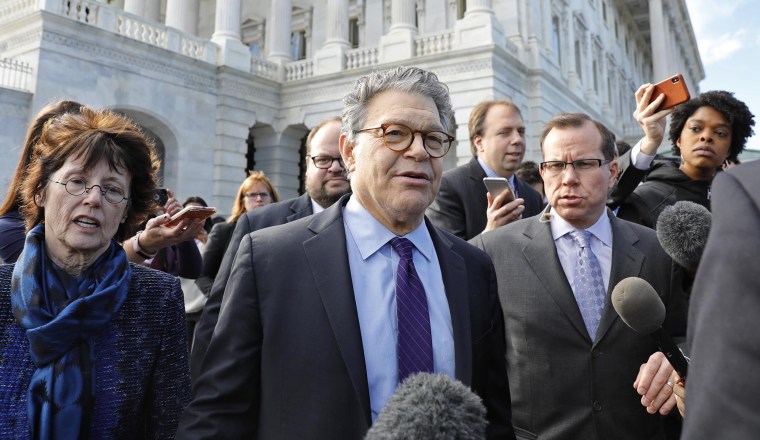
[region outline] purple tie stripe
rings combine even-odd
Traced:
[[[398,329],[397,354],[399,383],[412,374],[419,372],[434,372],[432,342],[428,306],[425,291],[414,266],[413,259],[413,245],[408,239],[396,237],[389,242],[393,248],[400,256],[396,277],[396,298]]]

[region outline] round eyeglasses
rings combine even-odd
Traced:
[[[89,187],[86,186],[86,181],[79,178],[73,178],[65,182],[61,182],[50,179],[48,180],[51,182],[63,185],[68,193],[75,196],[79,196],[83,194],[88,193],[96,186],[108,203],[119,204],[124,200],[128,200],[121,188],[110,185],[93,185]]]
[[[413,130],[407,126],[393,123],[395,124],[382,124],[377,127],[366,128],[355,131],[358,133],[373,130],[382,129],[382,134],[385,146],[394,151],[400,152],[411,146],[414,141],[415,134],[419,133],[422,138],[424,147],[429,156],[435,158],[439,158],[445,155],[450,149],[455,138],[446,133],[439,131],[427,131]]]

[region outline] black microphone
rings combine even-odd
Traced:
[[[418,439],[448,438],[468,440],[482,439],[486,437],[486,410],[480,398],[465,385],[443,374],[418,373],[407,378],[397,389],[394,395],[390,398],[366,436],[364,440],[388,440],[404,438]]]
[[[692,272],[696,271],[707,241],[711,225],[711,213],[704,206],[688,201],[680,201],[665,208],[658,218],[656,226],[656,235],[663,250],[678,264]]]
[[[657,345],[680,376],[685,380],[688,368],[688,360],[672,339],[662,327],[666,314],[665,306],[655,290],[647,281],[637,277],[630,277],[622,280],[616,285],[611,294],[612,305],[622,320],[633,330],[642,334],[650,334],[654,339]]]

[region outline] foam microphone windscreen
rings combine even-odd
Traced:
[[[486,438],[486,410],[480,398],[465,385],[445,375],[425,373],[418,373],[406,379],[397,389],[394,395],[390,398],[366,436],[366,440],[419,439],[453,439],[472,440]]]
[[[711,213],[704,206],[688,201],[679,201],[663,210],[657,220],[656,229],[657,238],[665,252],[677,263],[688,270],[695,271],[698,265],[705,247],[711,226]]]
[[[636,332],[644,334],[651,334],[660,328],[665,319],[666,313],[665,306],[655,290],[647,281],[637,277],[631,277],[621,280],[614,288],[611,295],[611,301],[614,308],[623,321]]]

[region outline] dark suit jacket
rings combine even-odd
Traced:
[[[233,232],[210,292],[209,298],[205,305],[201,319],[197,326],[190,359],[191,377],[195,380],[199,376],[201,365],[216,325],[225,289],[240,242],[248,234],[257,230],[290,222],[313,214],[313,210],[310,197],[306,193],[296,198],[264,206],[239,217]]]
[[[362,439],[371,424],[369,393],[362,342],[347,253],[342,208],[348,200],[347,196],[325,211],[312,217],[247,235],[240,245],[226,291],[217,327],[203,363],[203,371],[194,389],[194,399],[181,418],[178,439],[228,439],[248,438],[271,439]],[[508,382],[506,378],[503,324],[492,265],[485,254],[450,234],[438,230],[427,223],[439,259],[453,326],[456,378],[470,386],[483,400],[488,412],[490,434],[503,438],[514,438],[510,422]]]
[[[692,358],[687,383],[686,413],[683,435],[683,439],[757,439],[760,432],[760,419],[757,414],[760,403],[760,357],[758,353],[760,345],[760,327],[757,323],[760,315],[760,279],[756,274],[760,243],[760,162],[751,162],[717,174],[712,187],[712,206],[713,218],[709,238],[698,269],[691,301],[688,341]]]
[[[433,224],[452,233],[461,238],[468,240],[483,232],[487,223],[487,190],[482,179],[487,176],[475,157],[467,163],[447,171],[443,173],[440,189],[435,200],[427,210],[427,215]],[[542,196],[523,180],[515,175],[515,183],[519,197],[524,199],[525,203],[524,218],[536,215],[542,211],[543,203]]]
[[[210,293],[212,285],[221,265],[222,261],[236,225],[236,222],[229,223],[225,222],[214,225],[208,237],[202,256],[202,266],[201,273],[195,283],[207,298]]]
[[[682,272],[660,247],[654,231],[639,225],[617,219],[608,211],[612,224],[613,243],[611,269],[607,299],[595,341],[590,340],[574,296],[558,258],[549,223],[539,223],[538,216],[522,220],[477,237],[472,241],[492,258],[496,270],[500,298],[504,312],[507,338],[508,372],[512,398],[513,424],[519,437],[547,440],[560,439],[658,439],[663,435],[659,416],[648,415],[632,385],[641,366],[657,349],[651,337],[635,333],[620,320],[610,302],[610,293],[619,281],[632,275],[647,280],[660,295],[669,311],[665,326],[676,333],[683,333],[685,308],[680,286]]]

